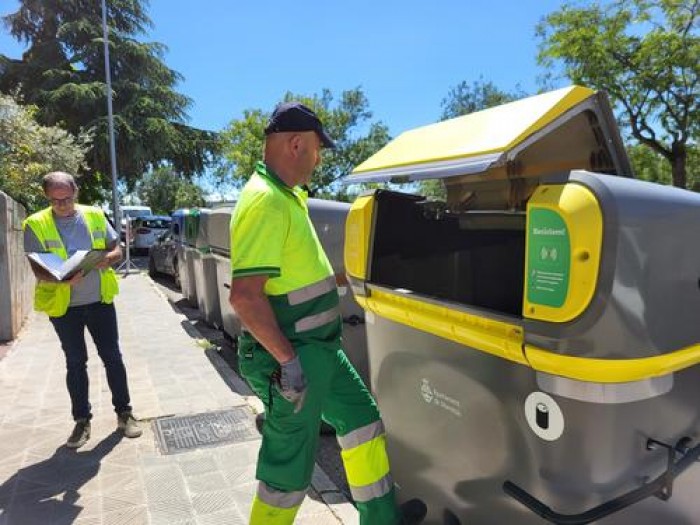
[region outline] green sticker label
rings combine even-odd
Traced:
[[[570,243],[569,232],[563,219],[557,212],[547,209],[533,208],[529,213],[529,232],[527,260],[527,298],[530,303],[544,305],[552,307],[561,307],[566,300],[569,284],[570,258]]]

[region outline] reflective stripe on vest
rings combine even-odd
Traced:
[[[333,321],[337,320],[340,315],[340,307],[337,306],[318,314],[315,314],[301,319],[295,323],[295,329],[298,334],[304,332],[321,327]]]
[[[299,289],[291,291],[287,294],[288,300],[290,305],[297,305],[319,297],[335,289],[336,285],[335,276],[331,275],[325,279]]]
[[[341,314],[339,304],[340,303],[334,276],[330,275],[321,280],[289,292],[283,295],[269,295],[268,299],[281,329],[285,336],[292,340],[296,337],[324,340],[333,340],[340,337],[342,329]]]
[[[383,422],[379,420],[337,438],[341,448],[341,456],[345,467],[348,483],[354,498],[359,502],[366,502],[370,500],[387,494],[393,487],[393,480],[390,473],[388,457],[386,451],[386,440]]]

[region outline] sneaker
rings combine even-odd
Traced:
[[[401,504],[399,508],[402,519],[400,523],[403,525],[417,525],[423,522],[427,514],[427,507],[424,502],[418,499],[412,499]]]
[[[77,419],[74,428],[65,445],[70,448],[80,448],[90,439],[90,430],[91,428],[89,420],[85,419]]]
[[[131,412],[124,412],[119,414],[117,419],[118,423],[118,429],[122,430],[124,435],[129,438],[134,438],[138,437],[142,435],[142,430],[133,416]]]

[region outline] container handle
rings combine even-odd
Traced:
[[[647,450],[654,450],[660,447],[667,450],[668,462],[666,471],[655,479],[623,495],[601,504],[580,514],[561,514],[553,510],[535,497],[511,481],[505,481],[502,488],[504,492],[515,499],[536,514],[546,520],[557,525],[584,525],[601,519],[652,496],[667,500],[671,497],[673,483],[675,479],[700,458],[700,444],[689,449],[690,438],[685,437],[673,446],[651,439],[647,440]],[[683,454],[678,461],[674,460],[678,454]]]

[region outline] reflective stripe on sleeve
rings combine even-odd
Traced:
[[[302,318],[295,323],[295,331],[299,333],[318,328],[335,320],[340,316],[340,306],[335,306],[335,307],[320,313]]]
[[[325,279],[299,289],[289,292],[287,296],[290,305],[297,305],[319,297],[331,291],[336,288],[335,276],[331,275]]]

